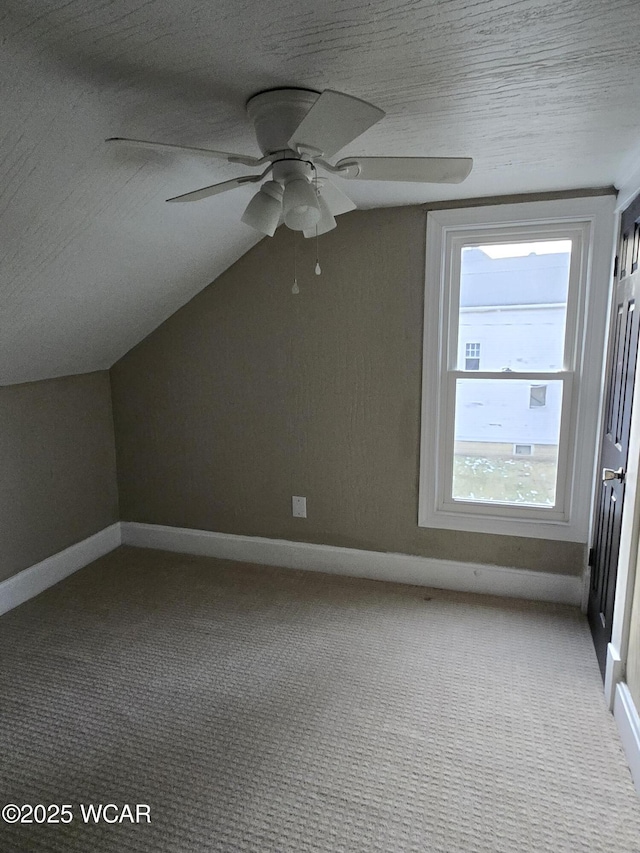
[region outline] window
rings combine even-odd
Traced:
[[[600,391],[613,235],[613,201],[607,197],[433,212],[428,216],[423,379],[423,409],[419,525],[586,541],[595,463],[598,414],[593,405]]]
[[[465,346],[465,364],[464,369],[468,371],[471,370],[479,370],[480,364],[480,343],[467,343]]]
[[[529,404],[529,408],[541,408],[546,406],[546,399],[547,385],[534,385],[530,387]]]
[[[524,456],[528,456],[532,455],[533,451],[533,446],[524,444],[515,444],[513,451],[514,455]]]

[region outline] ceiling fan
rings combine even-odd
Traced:
[[[360,99],[332,90],[319,93],[313,90],[285,88],[258,93],[247,102],[246,109],[255,129],[258,144],[263,156],[259,158],[221,151],[133,139],[111,138],[107,142],[158,150],[175,150],[256,168],[266,167],[258,174],[241,176],[168,199],[169,202],[192,202],[234,189],[245,184],[259,183],[271,173],[270,179],[264,183],[249,203],[242,217],[242,222],[271,237],[282,220],[290,229],[302,231],[306,238],[322,234],[336,227],[335,217],[356,208],[355,203],[327,178],[318,176],[318,169],[351,180],[376,180],[427,183],[459,183],[469,175],[474,161],[470,158],[438,157],[348,157],[332,164],[329,159],[385,116],[384,111]]]

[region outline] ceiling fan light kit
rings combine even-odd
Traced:
[[[320,209],[320,218],[313,229],[303,229],[304,237],[308,238],[321,235],[331,230],[337,226],[336,221],[327,203],[321,194],[318,194],[318,205]]]
[[[285,184],[283,199],[284,224],[292,230],[303,231],[313,228],[320,221],[321,213],[315,190],[307,180],[301,177],[290,180]]]
[[[283,189],[281,185],[274,181],[267,181],[250,201],[242,217],[243,222],[258,231],[268,236],[273,236],[281,220]]]
[[[381,180],[426,183],[459,183],[469,175],[473,164],[472,158],[438,157],[349,157],[332,164],[329,160],[339,151],[383,118],[385,114],[381,109],[360,99],[330,89],[320,93],[312,90],[287,88],[258,93],[247,102],[247,113],[254,126],[257,142],[263,156],[259,158],[228,152],[132,139],[112,138],[108,142],[148,148],[152,150],[170,150],[227,161],[263,171],[256,175],[245,175],[168,199],[171,203],[196,201],[251,183],[258,183],[271,174],[249,203],[242,217],[244,223],[271,237],[282,220],[291,229],[303,232],[305,238],[317,236],[336,227],[335,217],[357,206],[333,183],[324,177],[318,178],[318,169],[348,180]]]

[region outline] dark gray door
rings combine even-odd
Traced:
[[[611,638],[616,581],[631,417],[640,325],[640,273],[638,269],[638,256],[640,248],[640,196],[622,213],[616,267],[613,320],[610,337],[604,428],[600,451],[599,480],[595,520],[593,545],[590,554],[591,578],[588,611],[588,618],[601,671],[604,677],[607,647]]]

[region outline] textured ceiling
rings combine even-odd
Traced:
[[[385,0],[381,2],[281,0],[5,0],[2,9],[3,88],[0,160],[0,384],[106,368],[252,246],[258,237],[238,220],[253,190],[245,188],[192,205],[165,205],[164,198],[240,174],[243,168],[174,155],[108,149],[103,139],[121,135],[259,154],[243,107],[249,96],[268,87],[335,88],[369,100],[385,109],[387,117],[343,153],[472,156],[476,167],[467,182],[455,187],[341,182],[360,207],[406,204],[439,199],[597,186],[619,182],[632,169],[640,138],[640,23],[637,0]]]

